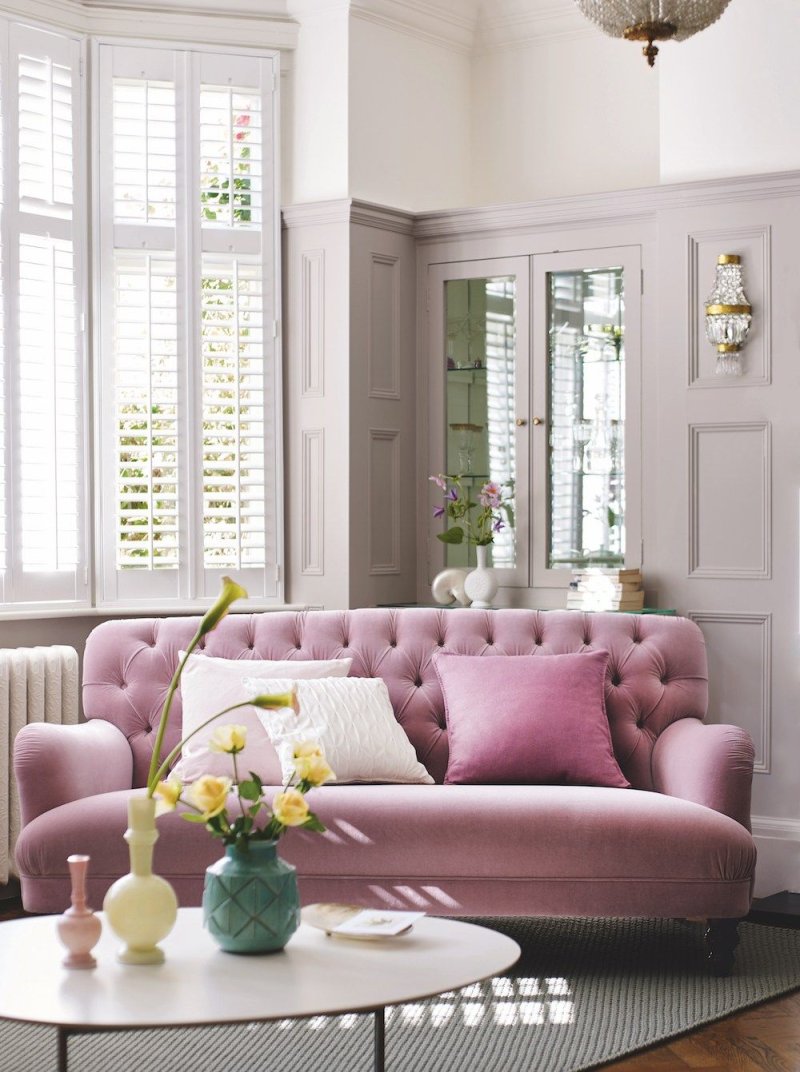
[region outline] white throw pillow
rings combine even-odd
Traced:
[[[396,719],[385,682],[380,678],[327,678],[318,680],[297,681],[299,715],[289,708],[274,712],[257,710],[257,715],[276,748],[285,782],[292,774],[293,746],[300,741],[315,740],[320,744],[338,783],[371,782],[398,783],[432,783],[433,779],[417,758],[414,748]],[[264,691],[268,685],[280,691],[291,683],[250,678],[247,682],[254,695]]]
[[[256,675],[265,683],[260,693],[275,693],[290,689],[295,679],[331,676],[346,677],[352,662],[351,658],[307,661],[281,660],[238,660],[191,654],[181,676],[183,719],[182,736],[186,736],[222,710],[259,694],[248,687],[246,681]],[[232,761],[229,755],[209,752],[208,742],[217,726],[233,723],[247,727],[247,746],[237,757],[238,770],[242,776],[251,770],[257,773],[265,784],[281,784],[281,766],[274,747],[259,718],[256,708],[248,705],[217,719],[201,730],[184,745],[181,758],[172,773],[183,782],[192,782],[204,774],[232,776]]]

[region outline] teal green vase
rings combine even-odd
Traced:
[[[204,924],[219,946],[228,953],[257,954],[283,949],[300,924],[299,898],[295,868],[277,855],[277,841],[252,842],[246,851],[233,846],[226,846],[225,856],[206,869],[202,906]]]

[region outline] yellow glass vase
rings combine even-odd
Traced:
[[[103,907],[109,927],[124,942],[118,953],[118,959],[123,963],[140,965],[159,964],[164,961],[164,952],[157,944],[168,935],[176,921],[178,904],[176,894],[168,882],[152,872],[153,847],[158,837],[155,821],[155,800],[147,796],[130,798],[128,802],[128,828],[124,836],[129,846],[131,872],[113,883],[105,896]]]

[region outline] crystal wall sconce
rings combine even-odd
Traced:
[[[717,350],[716,375],[740,376],[742,372],[740,351],[746,340],[751,326],[752,310],[743,289],[741,257],[735,254],[722,254],[718,257],[715,284],[705,304],[706,324],[706,334],[709,341]]]

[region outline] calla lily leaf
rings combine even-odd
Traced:
[[[445,532],[437,534],[437,538],[442,542],[448,544],[459,544],[463,542],[464,536],[463,528],[455,526],[446,530]]]

